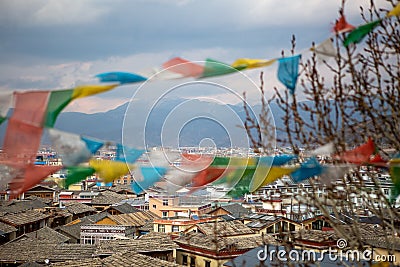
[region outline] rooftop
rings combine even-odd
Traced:
[[[63,205],[65,205],[65,209],[70,213],[76,215],[76,214],[80,214],[88,212],[95,212],[96,210],[96,209],[92,207],[82,203],[78,202],[68,202]]]
[[[1,215],[0,217],[0,221],[1,221],[14,226],[18,226],[35,222],[45,219],[49,217],[50,216],[42,213],[42,212],[35,210],[26,210],[26,211],[15,213],[6,213]]]
[[[70,240],[71,239],[67,237],[48,227],[44,227],[34,232],[33,232],[25,234],[27,236],[33,239],[35,239],[43,242],[47,242],[55,244],[59,244],[64,243]]]
[[[263,237],[259,235],[255,236],[237,237],[217,237],[217,238],[199,233],[189,233],[175,240],[175,242],[183,248],[192,247],[211,252],[233,251],[244,250],[248,250],[259,246],[263,244],[276,244],[275,239],[271,236],[267,235],[263,236]]]
[[[124,204],[115,204],[108,208],[108,209],[112,209],[111,208],[120,212],[121,213],[134,213],[139,211],[138,209],[127,203],[122,203]]]
[[[147,221],[152,221],[155,219],[159,219],[159,217],[153,213],[149,211],[137,211],[139,212],[114,215],[108,215],[108,218],[115,222],[119,225],[132,226],[140,227],[145,225]]]
[[[49,206],[44,202],[40,200],[42,199],[36,198],[32,199],[24,200],[13,200],[9,202],[4,202],[3,205],[0,205],[0,212],[14,213],[34,209],[42,209]]]
[[[68,261],[60,263],[51,264],[50,266],[57,267],[79,267],[83,266],[90,267],[115,267],[136,266],[140,267],[147,266],[154,266],[173,267],[182,266],[175,263],[166,261],[156,258],[144,255],[139,254],[135,252],[124,251],[126,252],[119,252],[112,255],[103,259],[97,258],[87,259],[75,261]]]
[[[254,231],[247,226],[242,223],[242,222],[235,220],[231,221],[221,221],[217,222],[217,221],[214,222],[200,223],[192,227],[197,227],[198,230],[202,233],[206,235],[214,236],[216,232],[219,237],[226,236],[232,236],[243,235],[254,234]]]
[[[120,202],[125,199],[128,198],[127,196],[123,195],[107,190],[100,192],[99,194],[92,199],[91,204],[94,205],[111,205]]]
[[[165,236],[161,238],[156,236],[151,236],[145,237],[146,235],[139,239],[115,240],[109,240],[103,241],[99,244],[95,253],[97,255],[110,255],[116,252],[126,251],[137,252],[144,252],[165,251],[169,251],[174,249],[178,247],[171,239],[166,233]]]
[[[77,260],[91,258],[95,250],[95,245],[69,244],[57,244],[45,243],[41,241],[26,237],[0,246],[0,263],[12,262],[13,263],[31,262],[33,261],[43,263],[47,259],[53,262],[71,260]]]

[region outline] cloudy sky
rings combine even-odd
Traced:
[[[292,34],[296,35],[298,52],[306,51],[313,41],[320,43],[330,36],[330,29],[338,15],[338,10],[341,0],[306,0],[302,1],[284,0],[220,0],[216,1],[184,0],[81,0],[77,1],[63,0],[0,0],[0,90],[16,90],[69,88],[75,85],[97,81],[92,77],[98,73],[110,71],[124,71],[142,73],[157,67],[170,58],[180,56],[195,61],[201,61],[208,57],[229,63],[240,57],[269,59],[279,57],[283,49],[288,53]],[[140,85],[130,85],[117,88],[111,92],[77,101],[68,110],[88,112],[106,111],[128,101]],[[349,22],[354,25],[362,23],[359,13],[359,5],[367,6],[370,0],[350,0],[346,5],[345,13]],[[273,66],[245,72],[257,84],[260,70],[265,70],[267,89],[275,86],[282,87],[276,80],[276,64]],[[209,80],[229,86],[234,84],[238,85],[243,78],[239,73]],[[174,86],[169,83],[160,81],[147,86],[146,90],[151,94],[152,87],[159,88]],[[222,96],[226,101],[235,102],[235,97]],[[378,0],[376,5],[384,5],[383,0]],[[221,97],[219,90],[214,97]],[[202,89],[198,89],[197,94],[201,94]]]

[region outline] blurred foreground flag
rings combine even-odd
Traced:
[[[83,140],[81,136],[76,134],[64,132],[56,129],[49,128],[48,131],[52,144],[52,146],[60,156],[62,160],[63,166],[75,166],[88,161],[92,156],[103,144],[93,145],[92,142],[98,142],[96,141],[90,141],[90,139],[85,138],[86,141]]]

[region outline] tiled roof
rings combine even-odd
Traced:
[[[174,249],[178,247],[169,237],[167,238],[142,238],[138,239],[116,240],[106,240],[101,242],[98,246],[96,251],[96,255],[110,255],[116,252],[124,251],[143,252],[165,251],[169,251]]]
[[[50,266],[57,267],[83,267],[81,266],[90,267],[104,267],[104,265],[101,259],[99,258],[87,258],[89,259],[74,260],[70,260],[63,262],[54,263],[50,264]]]
[[[182,247],[188,246],[201,249],[215,252],[239,250],[246,250],[254,248],[259,246],[263,244],[277,244],[274,238],[268,235],[263,236],[263,237],[259,235],[255,236],[237,237],[219,237],[207,236],[203,234],[199,233],[190,233],[173,241]]]
[[[96,210],[96,209],[92,207],[82,203],[78,202],[72,202],[68,203],[69,202],[65,203],[65,209],[70,213],[76,215],[74,214],[79,214],[89,212],[95,212]]]
[[[28,210],[23,212],[15,213],[7,213],[0,216],[0,221],[2,221],[6,223],[11,225],[16,226],[27,224],[45,219],[49,217],[49,215],[43,214],[43,213],[36,210]]]
[[[136,266],[140,267],[147,266],[171,267],[182,266],[175,263],[140,254],[134,252],[128,251],[130,252],[122,252],[116,253],[109,257],[108,257],[103,260],[104,265],[108,267],[115,267]]]
[[[254,234],[254,231],[242,223],[242,222],[236,220],[234,221],[221,221],[217,222],[201,223],[196,225],[199,231],[206,235],[214,236],[216,232],[217,236],[232,236],[241,235]]]
[[[120,212],[121,213],[131,213],[138,212],[139,210],[131,205],[127,203],[122,203],[124,204],[114,205],[113,205],[107,209],[114,209]]]
[[[44,203],[44,202],[37,198],[36,198],[32,200],[12,200],[11,202],[7,202],[3,203],[4,204],[0,206],[0,212],[14,213],[33,209],[40,209],[44,208],[49,206],[48,205]]]
[[[238,218],[242,217],[252,212],[250,210],[245,208],[241,205],[237,203],[235,203],[233,204],[227,205],[220,207],[225,210],[235,217]]]
[[[58,232],[65,233],[74,238],[79,240],[80,238],[80,231],[81,225],[93,224],[103,219],[108,216],[110,216],[110,214],[106,212],[100,212],[100,213],[87,216],[80,219],[78,219],[66,225],[60,226],[56,228]]]
[[[338,240],[340,238],[335,231],[331,230],[331,231],[311,230],[306,230],[302,229],[294,234],[294,240],[299,239],[304,240],[317,242],[332,241]]]
[[[153,213],[149,211],[137,211],[139,212],[123,214],[115,215],[109,215],[108,217],[119,225],[132,226],[140,227],[145,225],[147,221],[152,221],[155,219],[159,219],[159,217]]]
[[[106,190],[107,191],[103,191],[93,198],[91,202],[92,205],[110,205],[115,204],[129,197],[110,191]]]
[[[50,266],[57,267],[78,267],[82,266],[91,267],[123,267],[127,266],[138,267],[150,266],[165,267],[175,267],[182,266],[175,263],[144,255],[133,252],[118,252],[106,258],[102,259],[98,258],[88,259],[76,261],[68,261],[60,263],[51,264]]]
[[[39,240],[39,241],[48,242],[55,244],[59,244],[67,242],[67,241],[71,239],[67,237],[48,227],[45,227],[33,232],[25,234],[27,236],[31,238]]]
[[[115,184],[115,185],[111,186],[113,187],[108,188],[109,191],[112,191],[117,193],[126,192],[133,194],[134,194],[130,185]]]
[[[153,221],[149,221],[147,222],[142,226],[138,229],[141,231],[146,232],[153,232],[154,230],[154,226]]]
[[[43,263],[47,258],[50,262],[85,259],[91,258],[95,250],[95,245],[69,244],[55,244],[47,243],[30,238],[23,238],[14,242],[10,242],[0,246],[0,263],[9,262],[31,262],[33,261]]]
[[[384,237],[374,237],[376,238],[371,237],[371,238],[365,241],[365,243],[373,247],[378,248],[382,248],[390,250],[400,251],[400,239],[399,237],[391,236],[386,236]]]
[[[0,233],[9,233],[17,231],[18,230],[14,227],[8,224],[1,222],[0,223]]]

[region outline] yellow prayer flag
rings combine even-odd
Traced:
[[[108,160],[100,160],[92,159],[89,161],[89,165],[93,168],[94,168],[96,172],[102,180],[103,182],[107,183],[111,182],[120,177],[128,173],[130,169],[129,169],[128,165],[124,162]]]
[[[271,166],[273,167],[265,166],[258,166],[251,182],[250,181],[249,190],[251,192],[253,192],[257,190],[261,187],[273,182],[285,175],[288,175],[295,171],[298,167],[290,166],[292,167],[283,167]]]
[[[117,84],[112,84],[110,85],[82,85],[75,87],[72,95],[72,99],[75,99],[85,97],[104,92],[109,91],[119,85]]]
[[[234,68],[243,67],[244,67],[247,69],[263,67],[272,65],[276,60],[276,59],[269,60],[257,59],[240,58],[233,62],[231,66]]]
[[[387,17],[394,16],[400,16],[400,3],[398,4],[397,5],[397,6],[393,8],[389,13],[388,11]]]

